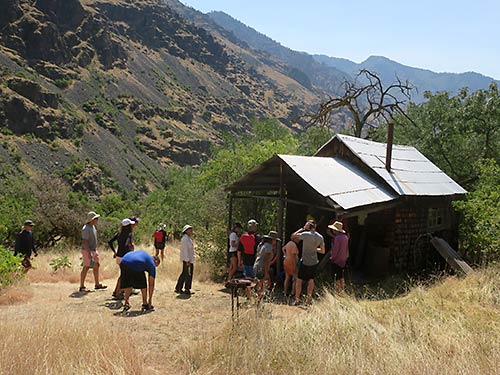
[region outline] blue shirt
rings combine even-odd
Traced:
[[[144,251],[142,250],[137,250],[126,253],[122,258],[121,263],[122,263],[129,268],[135,271],[142,272],[146,271],[150,277],[155,278],[156,274],[156,266],[153,257]]]

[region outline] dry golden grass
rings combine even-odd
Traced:
[[[143,374],[142,360],[137,360],[137,354],[134,344],[129,336],[122,332],[117,332],[109,327],[98,317],[93,316],[87,317],[81,315],[55,312],[36,316],[30,325],[16,323],[16,319],[0,321],[0,370],[2,374]]]
[[[267,306],[259,315],[250,310],[233,330],[226,330],[216,340],[200,342],[185,357],[186,367],[198,374],[224,374],[229,373],[262,374],[398,374],[403,371],[408,374],[495,374],[500,373],[500,270],[490,269],[461,280],[450,278],[428,289],[417,287],[405,297],[380,301],[361,301],[348,297],[338,297],[328,294],[307,312],[285,306]]]
[[[10,286],[0,291],[0,305],[9,305],[28,301],[30,299],[33,297],[33,293],[30,287],[25,285],[20,285],[19,283],[13,286]]]
[[[93,292],[78,298],[72,298],[77,287],[62,276],[59,283],[39,282],[16,287],[32,291],[33,297],[23,303],[0,306],[0,374],[46,373],[51,374],[222,374],[398,374],[494,374],[499,373],[500,350],[500,269],[494,268],[480,271],[464,279],[445,278],[428,287],[416,286],[404,297],[373,300],[334,296],[327,293],[309,309],[268,303],[259,312],[253,307],[244,308],[236,325],[231,325],[230,294],[222,292],[222,285],[204,281],[208,274],[206,267],[196,263],[193,290],[197,293],[189,299],[173,293],[175,282],[181,270],[177,246],[167,248],[166,261],[159,267],[154,301],[155,313],[125,317],[119,315],[120,306],[110,299],[111,290]],[[104,281],[112,287],[118,268],[109,253],[103,253],[103,266],[114,277]],[[39,271],[52,272],[41,263],[51,259],[50,254],[37,257]],[[137,312],[140,307],[140,297],[131,297],[132,312]],[[67,273],[79,273],[80,267],[75,267]]]

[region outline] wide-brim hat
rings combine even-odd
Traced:
[[[268,234],[263,236],[263,238],[272,239],[278,239],[279,237],[279,236],[278,232],[274,231],[270,231]]]
[[[327,227],[331,229],[334,231],[342,233],[346,233],[344,229],[343,231],[343,226],[342,222],[337,221]]]
[[[185,225],[182,230],[183,235],[187,230],[194,228],[190,225]]]
[[[88,223],[100,217],[100,215],[93,211],[90,211],[89,213],[88,211],[86,223]]]

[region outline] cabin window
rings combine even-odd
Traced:
[[[428,213],[428,219],[427,226],[428,224],[428,229],[433,231],[446,228],[447,226],[447,220],[445,213],[445,209],[441,207],[442,208],[429,208]]]

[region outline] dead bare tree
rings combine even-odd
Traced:
[[[378,127],[382,122],[391,123],[392,117],[397,114],[401,114],[407,117],[404,110],[404,106],[411,98],[411,91],[415,89],[407,80],[403,81],[396,77],[397,81],[385,87],[378,75],[368,70],[363,69],[356,75],[356,79],[352,82],[347,80],[343,83],[344,91],[344,95],[337,97],[331,97],[326,101],[320,104],[319,110],[314,114],[307,116],[309,119],[307,127],[318,124],[326,126],[331,122],[331,118],[334,113],[347,109],[352,116],[354,124],[353,129],[353,135],[360,138],[365,127]]]

